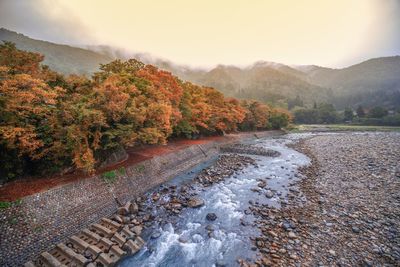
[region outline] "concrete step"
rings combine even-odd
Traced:
[[[113,237],[112,236],[111,241],[117,244],[119,245],[117,246],[123,247],[123,246],[127,241],[128,240],[119,233],[115,233]]]
[[[95,262],[95,265],[106,266],[113,266],[113,264],[120,258],[111,258],[108,254],[104,253],[101,253],[98,257]]]
[[[69,244],[71,244],[74,250],[79,253],[84,253],[86,249],[91,245],[88,243],[76,236],[71,236],[69,239]]]
[[[74,252],[73,250],[62,243],[59,243],[54,249],[50,251],[50,254],[55,258],[61,263],[67,266],[85,266],[88,262],[89,264],[89,260],[87,259],[82,255]]]
[[[105,227],[109,229],[114,232],[121,230],[122,226],[123,225],[115,221],[111,220],[107,218],[102,218],[100,224]]]
[[[49,253],[47,252],[43,252],[38,259],[38,264],[39,266],[48,267],[64,267],[67,266],[63,264],[54,257]]]
[[[113,243],[110,239],[106,238],[103,238],[95,245],[99,248],[104,252],[108,252],[110,248],[114,245],[114,241]]]
[[[79,267],[112,266],[122,257],[128,254],[134,254],[138,252],[144,244],[143,239],[136,233],[129,230],[128,226],[123,226],[123,224],[108,218],[102,218],[99,222],[91,225],[77,234],[71,236],[66,243],[60,243],[48,252],[44,252],[34,261],[29,261],[24,264],[24,267]],[[129,202],[122,207],[126,213],[133,213],[137,212],[138,207]]]
[[[126,252],[121,249],[118,245],[115,245],[110,248],[109,253],[111,255],[113,255],[120,258],[128,253],[126,253]]]
[[[135,254],[141,249],[145,242],[144,241],[141,237],[136,237],[136,239],[134,240],[130,239],[124,244],[123,249],[129,253],[130,254]]]
[[[136,234],[130,231],[128,227],[126,225],[120,232],[120,233],[122,236],[123,237],[127,239],[131,239],[136,237]]]
[[[110,238],[115,234],[111,230],[99,224],[93,224],[89,227],[90,229],[90,230],[102,237],[105,237]]]
[[[29,261],[25,263],[24,266],[25,267],[36,267],[36,265],[31,261]]]
[[[100,240],[102,237],[93,232],[88,229],[85,229],[77,235],[79,238],[91,245],[97,244]]]
[[[86,249],[85,254],[86,255],[93,261],[102,253],[104,252],[99,248],[97,246],[91,245]]]

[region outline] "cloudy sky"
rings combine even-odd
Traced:
[[[261,60],[280,62],[288,64],[314,64],[332,67],[344,67],[374,57],[400,55],[400,0],[275,0],[167,0],[112,0],[0,0],[0,26],[38,39],[67,44],[104,44],[124,48],[136,52],[147,52],[152,55],[192,66],[212,66],[216,64],[233,64],[242,66]]]

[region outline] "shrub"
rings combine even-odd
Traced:
[[[113,171],[109,171],[102,174],[101,176],[103,180],[104,181],[109,184],[114,183],[117,179],[117,175],[115,170],[111,170]]]

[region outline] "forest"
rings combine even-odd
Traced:
[[[400,126],[400,110],[388,110],[381,106],[376,106],[369,108],[360,105],[355,109],[348,107],[341,111],[338,111],[333,104],[325,103],[314,103],[313,107],[305,107],[302,102],[298,100],[298,96],[295,101],[291,101],[292,107],[289,105],[290,110],[293,114],[295,123],[302,124],[327,124],[342,123],[358,125],[390,126]],[[296,103],[294,107],[292,103]]]
[[[13,43],[5,42],[0,45],[0,176],[5,181],[28,175],[40,175],[59,172],[67,168],[92,173],[108,152],[120,147],[130,147],[145,144],[165,144],[170,138],[195,138],[202,135],[217,135],[238,131],[277,129],[287,126],[292,121],[292,116],[287,110],[274,108],[254,100],[239,100],[226,97],[216,89],[197,85],[182,81],[168,72],[132,59],[126,61],[116,60],[100,66],[100,70],[90,78],[84,76],[74,75],[65,76],[52,70],[47,66],[40,63],[45,59],[41,54],[17,49]]]

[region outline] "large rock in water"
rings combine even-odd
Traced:
[[[217,215],[214,213],[209,213],[206,215],[206,219],[210,221],[215,221],[217,219]]]
[[[203,199],[196,197],[192,197],[194,198],[189,199],[188,204],[189,207],[193,208],[197,208],[203,206],[205,204]]]

